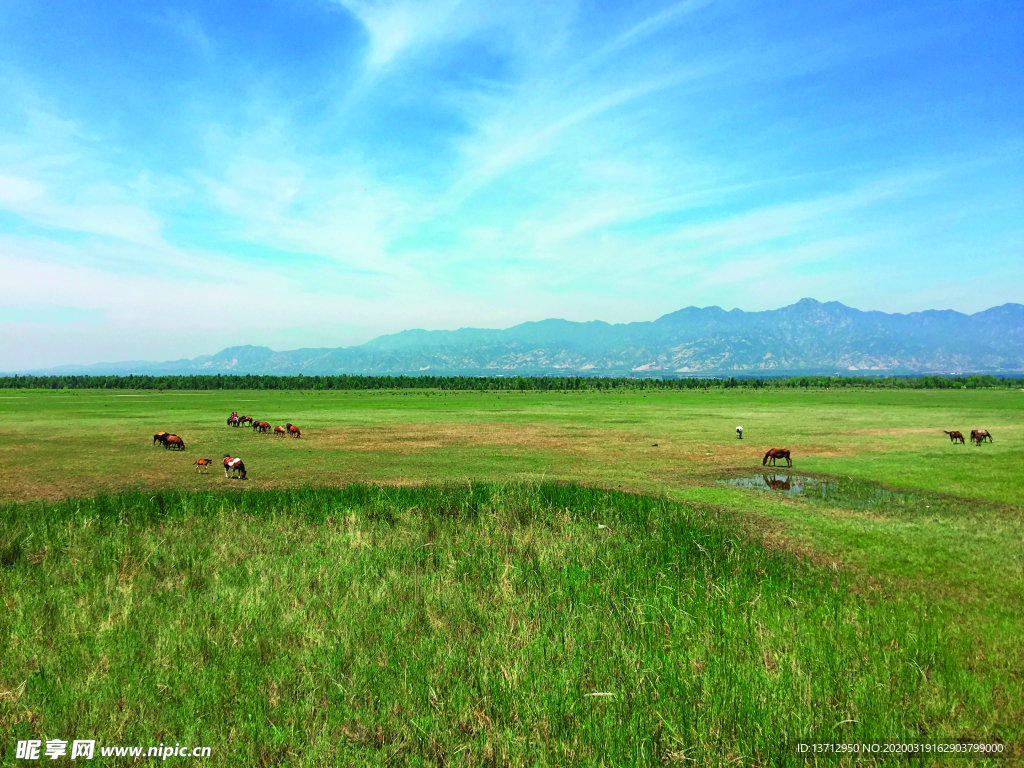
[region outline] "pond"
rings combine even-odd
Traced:
[[[791,497],[804,497],[846,506],[862,508],[901,505],[918,500],[915,494],[888,490],[877,483],[849,478],[826,478],[774,472],[763,472],[750,476],[721,479],[719,483],[735,487],[765,491]]]

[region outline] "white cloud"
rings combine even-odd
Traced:
[[[459,21],[455,16],[464,0],[382,0],[378,2],[363,0],[336,0],[359,20],[366,30],[369,40],[367,65],[372,71],[383,68],[404,54],[425,44],[439,40],[460,29]]]
[[[45,188],[37,182],[31,179],[10,175],[0,174],[0,205],[18,207],[36,204],[45,195]]]
[[[382,271],[391,271],[387,248],[397,223],[407,211],[407,202],[371,179],[354,172],[327,178],[312,178],[289,164],[276,166],[254,158],[239,158],[228,170],[223,181],[209,178],[204,180],[216,203],[234,219],[233,232],[238,238],[288,251],[326,256],[355,269]]]
[[[2,174],[0,178],[0,208],[19,215],[33,224],[114,238],[142,245],[154,246],[161,243],[159,221],[146,209],[128,204],[80,202],[64,203],[53,200],[43,184],[33,179]],[[83,197],[89,198],[89,189],[83,191]]]

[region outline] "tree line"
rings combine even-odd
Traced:
[[[376,390],[406,389],[532,391],[627,390],[806,388],[969,389],[1022,386],[1022,378],[997,377],[990,375],[898,377],[871,377],[814,375],[772,378],[667,378],[517,376],[397,376],[343,375],[299,376],[241,375],[90,376],[86,375],[22,376],[0,376],[0,389],[52,389],[177,390],[203,391],[224,390]]]

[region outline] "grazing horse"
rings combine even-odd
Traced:
[[[208,467],[212,465],[212,459],[200,458],[195,461],[194,464],[196,468],[197,473],[208,473]]]
[[[262,433],[267,432],[271,429],[271,425],[265,421],[255,421],[252,426],[254,431]]]
[[[177,450],[185,450],[185,445],[182,439],[176,435],[170,434],[165,437],[164,445],[166,449],[171,449],[172,447]]]
[[[742,439],[743,435],[743,430],[742,426],[737,426],[736,429],[737,439]]]
[[[274,435],[279,435],[284,438],[287,434],[287,430],[281,426],[274,426],[273,431]]]
[[[158,441],[166,446],[166,440],[168,433],[164,431],[160,431],[153,435],[153,445],[156,445]]]
[[[240,416],[239,419],[239,425],[247,424],[251,425],[253,422],[253,417],[249,416]]]
[[[223,463],[225,470],[225,477],[228,478],[237,473],[239,479],[246,479],[246,472],[244,464],[240,458],[233,458],[226,454],[224,457]]]
[[[301,433],[300,429],[296,426],[289,423],[285,425],[287,432],[290,437],[301,438]]]
[[[786,460],[787,466],[792,467],[792,461],[789,449],[784,449],[772,448],[767,451],[763,458],[762,466],[768,465],[769,459],[773,467],[776,463],[776,459],[781,458]]]
[[[965,444],[965,439],[961,432],[957,430],[949,431],[941,430],[948,435],[952,443],[956,443]]]
[[[987,429],[973,429],[970,434],[970,439],[979,446],[987,440],[992,443],[992,437]]]

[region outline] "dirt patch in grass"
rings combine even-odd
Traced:
[[[942,433],[941,429],[929,427],[917,427],[913,428],[877,428],[850,430],[845,432],[845,434],[854,435],[877,436],[903,436],[917,434],[940,434],[943,438],[948,440],[948,437]]]
[[[572,452],[580,449],[598,435],[606,441],[610,436],[607,430],[575,431],[571,440],[561,429],[504,422],[463,422],[459,423],[410,423],[373,427],[342,427],[317,431],[316,446],[327,449],[360,452],[386,452],[402,454],[416,453],[424,450],[454,447],[521,447],[545,451]]]
[[[34,450],[38,450],[38,445],[34,444],[25,444],[11,443],[8,438],[5,445],[0,448],[0,454],[16,454],[27,451]],[[0,433],[0,440],[4,440],[6,436],[2,433]]]
[[[145,477],[143,482],[139,482],[141,476],[135,475],[128,477],[117,475],[96,475],[87,477],[71,477],[59,478],[46,482],[16,477],[5,478],[2,491],[0,491],[0,502],[33,500],[48,501],[58,501],[69,498],[90,497],[102,493],[113,493],[141,486],[156,488],[168,488],[178,485],[178,479],[171,476]]]
[[[4,477],[3,488],[0,492],[0,502],[6,501],[27,500],[58,501],[68,497],[68,494],[63,484],[57,483],[47,483],[37,482],[15,475],[8,474]]]
[[[751,444],[742,446],[738,445],[715,446],[711,451],[678,453],[673,456],[691,461],[720,463],[744,461],[761,465],[764,454],[771,446]],[[864,452],[863,446],[840,446],[828,444],[810,444],[794,448],[790,445],[774,446],[790,448],[794,463],[801,457],[838,458],[855,455]]]

